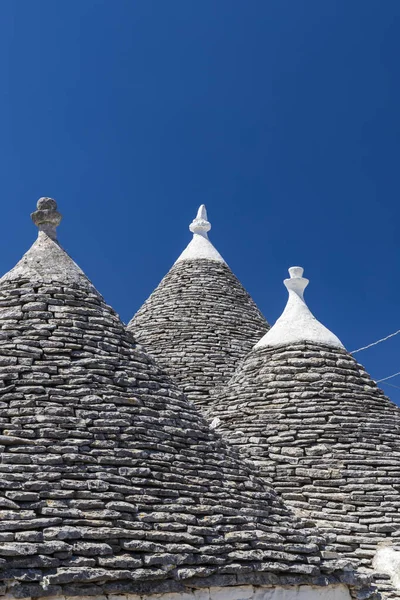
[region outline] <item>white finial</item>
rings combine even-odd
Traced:
[[[203,203],[199,208],[197,214],[197,219],[201,219],[208,220],[206,207]]]
[[[254,347],[259,348],[307,341],[342,348],[344,347],[338,338],[315,318],[304,301],[304,291],[310,281],[302,277],[304,270],[302,267],[292,267],[289,269],[290,279],[285,279],[284,283],[289,293],[288,301],[284,311],[275,324]]]
[[[290,273],[290,278],[302,278],[304,272],[304,268],[300,267],[296,266],[298,267],[291,267],[288,269],[289,275]]]
[[[211,225],[207,218],[207,213],[205,205],[203,203],[199,208],[196,217],[189,226],[190,231],[193,233],[193,238],[187,247],[179,257],[176,262],[187,260],[206,259],[226,263],[222,257],[214,247],[208,238],[207,232],[211,230]]]
[[[206,208],[204,204],[199,207],[196,218],[192,222],[189,227],[190,231],[197,234],[202,235],[208,239],[207,232],[211,230],[211,225],[207,218],[207,213]]]
[[[309,280],[303,277],[304,269],[301,267],[292,267],[288,269],[290,275],[290,279],[285,279],[284,284],[288,290],[291,290],[295,292],[303,299],[304,290],[309,285]]]

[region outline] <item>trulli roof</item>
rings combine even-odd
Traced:
[[[320,566],[319,533],[292,515],[270,487],[211,430],[202,416],[145,353],[136,347],[121,321],[55,239],[55,224],[61,218],[52,199],[40,199],[33,220],[40,226],[39,238],[14,269],[0,279],[0,593],[10,593],[11,597],[74,596],[175,591],[210,585],[236,585],[240,583],[293,585],[307,581],[319,586],[340,578],[341,574],[327,574],[333,565]]]
[[[252,299],[206,236],[210,226],[204,205],[201,205],[196,218],[190,226],[193,236],[192,240],[162,281],[129,323],[128,328],[145,348],[172,377],[190,399],[200,406],[207,405],[212,392],[229,380],[240,361],[267,330],[269,326]]]
[[[366,570],[371,570],[373,559],[380,545],[390,545],[398,552],[400,540],[400,409],[385,396],[361,365],[345,350],[338,338],[315,319],[304,302],[302,293],[306,283],[302,277],[302,269],[292,268],[291,279],[284,282],[292,292],[283,315],[245,359],[225,389],[213,401],[209,408],[210,418],[219,418],[218,430],[257,464],[262,475],[299,514],[312,519],[330,540],[326,550],[330,555],[356,559]],[[399,598],[399,591],[394,591],[387,579],[375,575],[386,597]]]

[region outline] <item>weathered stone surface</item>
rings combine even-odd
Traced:
[[[296,344],[252,350],[222,393],[216,396],[209,408],[209,419],[219,417],[218,430],[256,464],[264,478],[300,516],[312,519],[329,540],[323,555],[350,559],[369,571],[378,545],[385,541],[392,544],[400,544],[400,409],[388,399],[351,355],[341,349],[309,343]],[[394,593],[386,581],[384,595],[389,598]]]
[[[325,543],[317,531],[293,515],[251,465],[246,463],[211,429],[203,417],[153,361],[136,344],[119,319],[82,272],[54,240],[43,233],[17,266],[0,280],[0,357],[15,359],[0,375],[0,434],[22,442],[0,445],[0,495],[4,517],[0,521],[0,583],[15,597],[65,596],[146,591],[174,591],[182,585],[201,586],[259,582],[272,573],[282,573],[291,586],[310,581],[322,574],[320,547]],[[238,535],[237,542],[224,536],[233,531]],[[335,582],[345,575],[337,569]],[[18,305],[18,315],[7,312]]]
[[[178,261],[128,324],[128,328],[136,338],[167,372],[192,401],[201,406],[207,405],[213,391],[227,382],[240,362],[267,330],[269,326],[252,299],[225,263],[204,259]]]

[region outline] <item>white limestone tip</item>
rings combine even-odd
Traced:
[[[211,225],[207,218],[207,212],[204,204],[199,207],[196,218],[192,222],[189,227],[190,230],[193,234],[193,238],[186,248],[178,258],[175,263],[175,264],[184,260],[192,260],[205,259],[225,263],[224,259],[215,248],[208,238],[207,232],[211,229]]]
[[[344,349],[343,345],[336,335],[334,334],[317,320],[311,312],[304,300],[304,291],[310,281],[302,276],[304,271],[302,267],[291,267],[289,270],[290,278],[283,281],[289,293],[289,297],[285,308],[281,316],[272,327],[255,346],[255,349],[286,344],[291,344],[301,342],[310,342]]]

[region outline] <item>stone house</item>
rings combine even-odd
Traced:
[[[378,598],[369,577],[353,568],[349,561],[326,556],[328,540],[310,520],[296,516],[252,463],[221,437],[151,357],[147,355],[77,265],[60,246],[55,235],[61,218],[54,200],[41,197],[32,218],[39,229],[38,239],[21,259],[0,281],[0,595],[6,598],[129,600],[149,599],[166,600],[338,600]]]
[[[290,268],[290,278],[284,281],[289,293],[287,306],[275,325],[253,344],[259,328],[254,317],[253,302],[245,307],[237,297],[243,320],[248,319],[249,328],[242,326],[240,339],[236,331],[235,344],[241,343],[241,351],[233,358],[223,340],[219,357],[227,363],[225,386],[221,388],[215,365],[206,358],[214,349],[206,324],[219,311],[218,299],[212,296],[214,268],[220,268],[221,256],[204,241],[192,240],[174,268],[202,269],[202,293],[192,295],[199,301],[188,309],[181,299],[190,294],[193,283],[182,277],[177,278],[171,304],[167,276],[131,322],[130,328],[154,356],[162,356],[164,367],[181,387],[191,392],[196,377],[208,382],[207,400],[199,387],[199,397],[192,396],[212,424],[228,441],[257,466],[262,477],[300,517],[312,520],[328,540],[323,552],[324,558],[348,560],[363,572],[371,574],[383,598],[400,598],[400,409],[384,395],[362,366],[345,349],[339,339],[314,317],[305,303],[303,292],[308,283],[299,267]],[[225,311],[220,310],[218,324],[229,336],[234,328]],[[149,325],[150,318],[161,324],[161,335]],[[232,285],[230,292],[235,306],[236,289]],[[180,337],[180,326],[185,328],[184,345]],[[157,321],[158,308],[163,306],[162,319]],[[203,352],[197,353],[197,343],[202,344]],[[184,364],[177,358],[184,354]],[[165,351],[169,342],[171,353]]]

